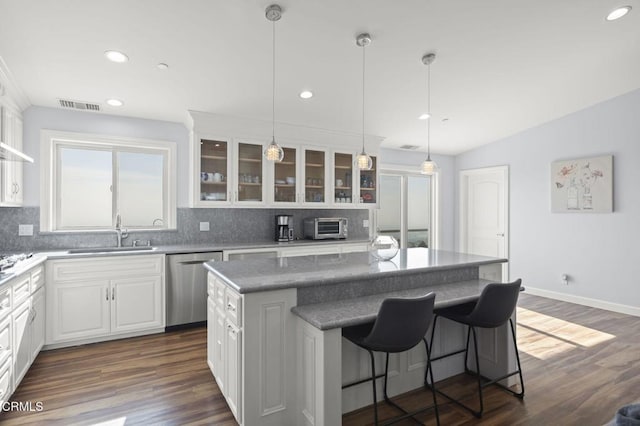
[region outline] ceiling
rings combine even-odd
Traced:
[[[372,44],[366,48],[366,133],[386,137],[382,146],[394,148],[407,144],[426,146],[426,122],[416,118],[426,110],[426,68],[420,60],[427,51],[438,53],[432,67],[432,153],[456,154],[573,112],[640,87],[640,0],[458,0],[406,0],[399,2],[380,0],[282,0],[283,16],[277,24],[276,121],[356,133],[362,131],[362,51],[355,43],[356,34],[366,31],[372,35]],[[100,103],[103,113],[184,122],[187,110],[271,120],[271,85],[272,25],[263,14],[270,1],[256,0],[55,0],[0,0],[0,54],[32,105],[58,107],[58,98]],[[615,22],[604,21],[608,12],[624,3],[634,6],[630,14]],[[111,48],[128,54],[130,62],[120,65],[106,60],[102,53]],[[118,108],[105,105],[106,98],[121,98],[126,104]],[[302,89],[312,90],[316,96],[306,102],[297,96]],[[168,63],[168,70],[158,70],[157,63]]]

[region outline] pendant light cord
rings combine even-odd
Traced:
[[[275,139],[275,87],[276,81],[275,77],[276,69],[275,61],[276,53],[276,48],[275,37],[276,39],[275,30],[275,21],[276,20],[272,21],[273,26],[273,30],[272,32],[273,36],[272,38],[273,50],[272,73],[272,141],[276,140]]]
[[[366,45],[362,45],[363,53],[362,58],[363,63],[362,72],[362,152],[365,153],[365,65],[366,67],[365,59],[365,55]]]
[[[427,101],[427,134],[428,154],[427,161],[430,161],[430,130],[431,112],[430,103],[431,105],[430,98],[431,95],[430,90],[430,69],[431,65],[429,64],[427,68],[428,69],[427,74],[427,94],[428,92]]]

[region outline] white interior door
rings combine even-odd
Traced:
[[[475,254],[503,258],[508,258],[508,170],[506,166],[460,171],[460,251]],[[502,279],[508,279],[507,265],[503,264]]]

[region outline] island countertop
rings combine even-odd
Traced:
[[[507,262],[505,259],[423,248],[402,249],[391,261],[377,261],[369,252],[361,252],[281,258],[274,258],[230,261],[224,262],[206,262],[205,267],[241,294],[281,289],[334,284],[348,280],[367,277],[399,276],[428,271],[439,271]]]

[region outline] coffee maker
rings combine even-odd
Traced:
[[[276,227],[275,228],[275,240],[279,242],[288,242],[294,240],[293,216],[289,215],[276,215],[275,218]]]

